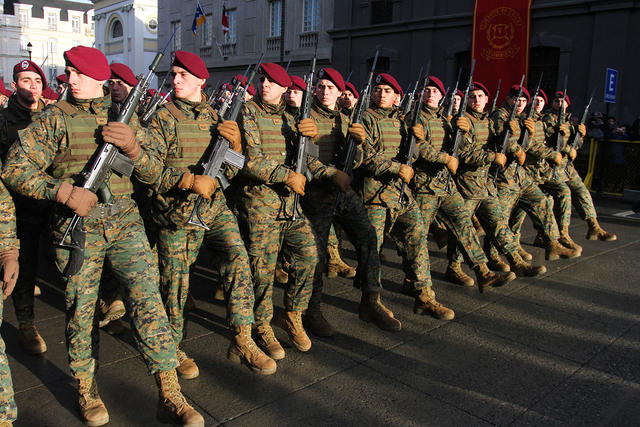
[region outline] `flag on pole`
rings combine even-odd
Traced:
[[[197,28],[201,25],[206,21],[206,17],[202,8],[198,0],[197,4],[194,19],[192,25],[192,32],[194,36],[195,36],[197,32]]]
[[[229,22],[226,8],[225,7],[223,3],[223,8],[221,24],[222,29],[223,33],[223,36],[226,36],[229,30]]]

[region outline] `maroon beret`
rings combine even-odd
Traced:
[[[174,51],[174,57],[172,63],[173,66],[177,66],[183,68],[193,75],[197,77],[202,79],[206,79],[210,76],[206,66],[203,60],[197,55],[193,53],[185,51]]]
[[[383,84],[388,85],[393,89],[395,93],[400,94],[404,93],[402,89],[394,77],[389,74],[385,73],[379,73],[375,78],[375,85],[379,85]]]
[[[233,87],[231,84],[227,83],[223,83],[219,86],[218,91],[233,91]]]
[[[546,105],[548,103],[548,99],[546,94],[543,89],[539,89],[538,96],[542,97],[544,100]]]
[[[135,86],[138,82],[137,78],[132,71],[127,65],[120,63],[113,63],[110,65],[111,71],[111,78],[115,78],[120,79],[130,86]]]
[[[317,79],[324,79],[329,80],[335,84],[339,91],[345,91],[345,83],[343,78],[341,74],[336,70],[332,68],[325,67],[320,69],[317,73]]]
[[[350,82],[346,82],[345,85],[345,90],[352,92],[353,96],[357,99],[359,99],[359,94],[356,89],[354,85]]]
[[[427,86],[430,86],[435,87],[440,90],[441,94],[444,96],[445,92],[444,86],[442,81],[438,78],[434,76],[429,76]]]
[[[49,87],[48,86],[44,88],[42,92],[42,96],[47,99],[56,101],[59,99],[59,95],[53,90]]]
[[[66,74],[61,74],[56,77],[56,81],[60,84],[66,84],[67,82],[67,78]]]
[[[554,95],[554,99],[558,99],[562,98],[563,94],[563,91],[556,91],[556,92]],[[570,99],[568,95],[569,94],[565,95],[565,99],[567,104],[567,106],[571,105]]]
[[[482,84],[478,82],[474,81],[471,86],[470,91],[481,90],[485,93],[488,98],[490,95],[490,93],[486,87]]]
[[[0,94],[1,94],[8,97],[12,95],[13,92],[9,90],[5,87],[4,83],[1,79],[0,81]]]
[[[242,79],[242,86],[246,88],[246,85],[248,78],[246,77],[243,78],[243,76],[239,74],[236,74],[232,80],[232,84],[234,87],[236,83]],[[250,95],[255,96],[256,91],[255,87],[252,83],[247,90],[247,91]]]
[[[31,71],[36,73],[40,75],[42,80],[43,90],[47,85],[46,78],[43,72],[38,65],[33,62],[29,60],[23,60],[15,65],[13,69],[13,77],[14,81],[17,81],[17,74],[21,72]]]
[[[507,96],[509,97],[513,97],[517,96],[520,89],[520,85],[513,85],[510,89]],[[527,102],[530,98],[530,94],[527,88],[523,87],[522,94],[527,100]]]
[[[287,88],[291,86],[292,82],[290,77],[287,73],[285,69],[279,65],[275,63],[263,63],[260,67],[260,72],[264,75],[268,77],[271,81],[283,87]]]
[[[457,95],[461,98],[465,97],[464,96],[464,93],[459,89],[457,89],[455,93],[455,95]]]
[[[293,75],[291,76],[290,76],[292,83],[289,87],[292,89],[295,89],[303,91],[306,89],[306,83],[301,77]]]
[[[103,53],[97,49],[84,46],[76,46],[64,53],[64,57],[67,64],[77,69],[80,73],[84,74],[93,79],[99,81],[105,81],[109,79],[111,75],[111,71],[107,59]]]

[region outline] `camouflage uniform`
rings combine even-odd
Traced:
[[[126,307],[132,321],[139,350],[151,373],[170,371],[177,366],[176,351],[158,289],[158,271],[150,252],[150,248],[136,204],[131,198],[133,187],[129,178],[110,175],[109,186],[114,196],[110,204],[98,203],[85,219],[86,241],[83,266],[79,272],[67,281],[65,291],[67,317],[66,334],[70,369],[74,377],[81,380],[92,379],[97,368],[97,319],[95,312],[101,273],[105,259],[109,260],[116,278],[124,285]],[[94,153],[100,141],[94,138],[101,126],[107,123],[111,100],[108,94],[103,97],[86,100],[62,101],[48,108],[27,128],[19,132],[19,143],[12,145],[3,173],[4,180],[14,191],[41,200],[55,200],[58,189],[63,181],[81,184],[80,173]],[[135,164],[135,176],[143,182],[151,183],[148,179],[159,165],[154,163],[147,152],[146,136],[134,116],[130,122],[143,149]],[[52,219],[52,238],[54,246],[59,242],[72,217],[72,211],[62,205],[56,204]],[[61,272],[71,255],[67,249],[55,248],[55,261]]]
[[[12,422],[16,420],[17,416],[17,407],[15,402],[12,381],[4,340],[0,336],[0,422]],[[10,195],[4,184],[0,180],[0,252],[18,248],[19,244],[16,233],[16,220],[14,204]],[[4,298],[0,298],[0,326],[3,318]]]
[[[203,102],[192,102],[182,99],[163,105],[152,119],[148,129],[151,156],[164,165],[153,186],[155,192],[150,216],[156,221],[160,276],[160,287],[176,346],[180,343],[183,337],[184,320],[183,311],[189,288],[189,271],[196,260],[203,241],[213,254],[216,265],[220,271],[227,301],[228,318],[233,327],[253,324],[253,306],[254,302],[250,268],[246,250],[239,233],[236,218],[228,207],[222,189],[217,187],[210,202],[202,198],[199,211],[202,219],[209,229],[206,233],[203,228],[187,223],[199,195],[176,188],[184,172],[202,173],[198,166],[213,138],[217,136],[216,128],[218,117],[203,95]],[[227,168],[227,175],[229,179],[237,172]]]
[[[318,258],[315,236],[308,220],[303,215],[298,221],[292,221],[294,194],[284,183],[293,165],[297,133],[293,116],[285,111],[285,103],[282,99],[279,105],[264,104],[258,96],[244,106],[240,122],[246,164],[236,179],[239,190],[236,199],[239,223],[246,244],[254,280],[255,308],[254,312],[256,324],[269,324],[273,316],[272,288],[278,252],[282,249],[286,260],[290,261],[294,276],[287,286],[284,301],[285,309],[289,312],[302,312],[307,308]],[[316,160],[310,158],[307,165],[314,176],[319,177],[326,168]]]
[[[51,209],[51,202],[29,198],[16,193],[12,191],[17,217],[17,236],[21,243],[19,256],[20,274],[14,290],[12,296],[17,318],[20,324],[34,323],[34,290],[38,265],[40,242],[45,231],[48,218],[47,214]],[[17,139],[18,131],[29,125],[34,119],[38,117],[44,107],[44,103],[39,101],[38,110],[31,110],[19,104],[16,93],[9,98],[7,107],[0,111],[0,158],[4,161],[10,146]]]

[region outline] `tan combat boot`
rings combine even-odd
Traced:
[[[102,299],[99,299],[99,311],[100,317],[99,324],[99,328],[103,328],[108,324],[113,321],[121,318],[125,315],[126,311],[123,301],[120,299],[115,299],[113,302],[109,303]]]
[[[329,245],[327,248],[327,278],[334,278],[339,275],[346,278],[351,278],[355,277],[356,273],[355,269],[344,262],[341,258],[338,247],[339,246]]]
[[[266,354],[274,360],[280,360],[284,358],[285,354],[284,350],[276,338],[271,325],[267,324],[257,324],[256,327],[257,336],[256,343],[264,350]]]
[[[617,236],[602,229],[598,222],[596,218],[587,218],[588,231],[586,237],[586,239],[590,240],[611,241],[617,240]]]
[[[213,298],[216,301],[225,301],[225,294],[224,285],[222,281],[223,280],[219,280],[215,287]]]
[[[474,286],[474,279],[465,273],[462,268],[461,263],[457,262],[450,262],[446,270],[445,275],[445,279],[452,283],[467,287]]]
[[[176,371],[173,369],[154,374],[159,391],[158,419],[164,423],[171,423],[182,426],[200,427],[204,427],[204,418],[190,405],[189,405],[181,391]]]
[[[41,288],[37,285],[35,285],[34,288],[34,297],[40,296],[42,293]],[[0,426],[1,427],[1,423]]]
[[[538,232],[533,242],[533,246],[541,248],[545,248],[546,246],[545,239],[543,233]]]
[[[244,361],[253,371],[263,375],[275,374],[277,367],[276,362],[259,349],[251,336],[252,325],[243,325],[235,328],[236,335],[231,340],[227,353],[228,359],[235,363],[240,363]]]
[[[314,303],[310,303],[306,311],[304,318],[304,324],[307,330],[318,336],[325,337],[331,337],[335,335],[335,329],[324,316],[321,310],[321,302],[316,302]]]
[[[581,255],[582,251],[582,247],[574,242],[570,236],[568,227],[566,227],[561,230],[560,231],[560,236],[558,240],[560,244],[570,249],[578,251]]]
[[[533,259],[533,255],[522,248],[522,247],[518,241],[518,246],[517,251],[523,260],[528,261],[532,261]]]
[[[176,369],[179,376],[184,379],[193,379],[199,376],[199,369],[193,358],[188,357],[186,353],[183,350],[179,349],[177,351],[177,357],[179,365]]]
[[[307,352],[311,347],[312,343],[304,329],[302,322],[302,312],[298,311],[285,311],[282,315],[278,317],[274,323],[285,331],[289,336],[293,345],[301,352]]]
[[[289,281],[289,274],[284,270],[282,266],[278,264],[277,266],[276,264],[275,275],[275,281],[280,284],[287,284]]]
[[[488,256],[488,260],[487,265],[490,270],[501,272],[507,272],[511,270],[509,264],[505,263],[497,252],[490,251]]]
[[[87,426],[93,427],[97,426],[101,426],[109,422],[109,416],[106,408],[98,393],[97,384],[94,378],[90,378],[88,379],[79,379],[78,390],[78,402],[82,418]]]
[[[455,316],[454,311],[444,306],[440,303],[436,301],[435,292],[428,286],[420,289],[419,293],[415,298],[413,311],[417,314],[428,314],[436,318],[443,320],[452,320]]]
[[[437,226],[432,228],[431,233],[433,238],[437,245],[439,249],[446,247],[448,243],[449,234],[447,228]]]
[[[188,292],[187,297],[185,302],[184,311],[186,313],[197,309],[197,304],[195,299],[192,295],[191,292]]]
[[[394,332],[401,330],[402,323],[393,317],[393,313],[382,304],[380,298],[380,293],[376,292],[363,292],[359,308],[359,318],[366,322],[373,322],[381,329]]]
[[[475,229],[478,236],[478,237],[482,237],[486,235],[486,231],[483,228],[476,216],[474,216],[476,215],[472,216],[472,223]]]
[[[22,348],[27,354],[34,355],[39,355],[45,353],[47,350],[47,346],[45,342],[38,332],[33,322],[28,322],[19,324],[18,338],[19,336],[19,342]]]
[[[1,422],[0,423],[0,427],[12,427],[13,425],[14,424],[10,421],[3,421]]]
[[[533,277],[538,276],[546,272],[546,266],[535,266],[530,264],[523,260],[521,256],[516,252],[515,253],[506,255],[509,260],[510,266],[511,271],[515,273],[517,277]]]
[[[554,240],[547,243],[545,249],[545,259],[552,261],[557,260],[560,258],[575,258],[581,256],[581,253],[576,250],[570,249],[565,247],[558,242],[558,240]]]
[[[478,264],[474,269],[480,293],[491,288],[502,286],[514,280],[517,276],[513,272],[495,273],[490,270],[486,264]]]

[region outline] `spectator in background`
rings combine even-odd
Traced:
[[[635,140],[639,140],[640,138],[640,116],[638,116],[631,126],[629,133],[631,139]]]

